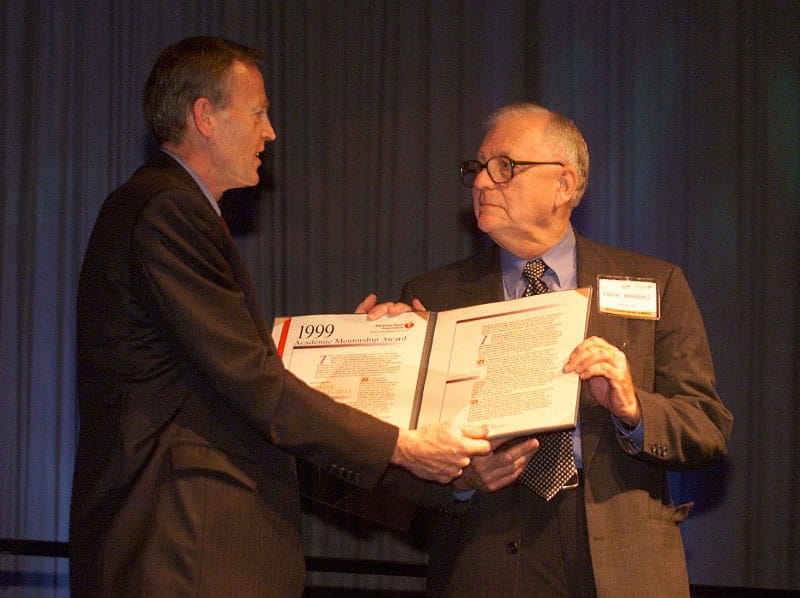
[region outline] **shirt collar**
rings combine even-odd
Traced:
[[[183,160],[173,153],[162,148],[160,149],[180,164],[192,177],[210,203],[212,207],[218,216],[221,216],[221,211],[218,204],[213,195],[202,180]]]
[[[571,224],[560,240],[549,250],[540,256],[544,260],[548,267],[543,277],[551,292],[577,288],[576,247],[575,234]],[[500,262],[506,299],[520,297],[524,291],[526,284],[522,276],[522,269],[529,260],[518,257],[500,247]]]

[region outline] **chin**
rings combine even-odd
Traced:
[[[243,182],[243,187],[253,187],[257,185],[258,185],[260,179],[258,175],[253,176],[249,177]]]
[[[479,216],[476,220],[476,224],[478,229],[483,232],[489,234],[493,229],[492,223],[491,219],[484,217]]]

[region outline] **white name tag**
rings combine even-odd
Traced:
[[[646,279],[619,277],[608,277],[598,276],[597,280],[598,296],[598,311],[602,313],[634,318],[657,320],[660,316],[660,307],[658,291],[656,281],[652,279]]]

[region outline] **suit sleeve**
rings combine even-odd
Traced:
[[[661,319],[656,323],[653,342],[653,387],[635,388],[642,408],[644,427],[643,451],[636,456],[669,469],[686,470],[706,465],[714,458],[725,453],[732,425],[732,416],[722,403],[715,387],[715,379],[710,350],[700,312],[685,277],[679,268],[673,267],[665,283],[661,301]]]
[[[270,443],[290,453],[316,463],[327,469],[336,468],[351,482],[367,487],[375,483],[389,462],[397,438],[397,429],[365,414],[339,404],[306,385],[285,370],[271,340],[270,332],[259,312],[256,298],[239,257],[213,213],[188,192],[172,190],[155,196],[143,207],[133,233],[132,260],[141,280],[142,289],[168,333],[163,338],[175,339],[176,347],[165,354],[196,370],[213,388],[218,400]]]

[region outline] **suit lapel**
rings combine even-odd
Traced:
[[[491,246],[478,254],[474,262],[468,267],[462,268],[454,293],[457,297],[458,306],[474,305],[500,301],[504,300],[503,282],[500,268],[499,249],[497,245],[493,244]]]
[[[628,324],[626,318],[600,314],[598,310],[597,277],[604,275],[624,275],[624,269],[597,244],[587,240],[576,234],[578,287],[589,287],[593,289],[587,329],[587,337],[592,336],[603,338],[623,349],[628,337]],[[602,430],[608,429],[610,416],[607,410],[599,405],[589,394],[587,385],[581,384],[580,410],[581,426],[581,440],[583,467],[587,468],[596,452],[599,444]]]
[[[261,311],[259,298],[248,272],[246,265],[234,240],[227,228],[220,219],[220,227],[225,229],[222,235],[222,252],[231,269],[236,283],[242,291],[249,310],[259,329],[262,339],[266,342],[272,342],[270,331]],[[218,216],[200,187],[189,172],[178,162],[165,152],[159,151],[152,156],[146,166],[164,171],[170,175],[178,178],[194,192],[191,196],[201,210],[207,210],[211,218],[218,220]]]
[[[587,330],[587,336],[598,336],[609,340],[624,337],[626,328],[626,318],[611,316],[598,313],[597,276],[619,276],[624,275],[624,268],[605,253],[599,250],[599,246],[576,235],[577,253],[577,278],[579,287],[591,287],[593,290]]]

